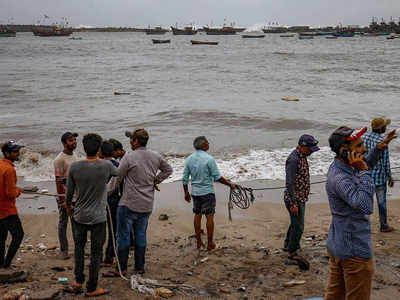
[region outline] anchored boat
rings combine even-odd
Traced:
[[[0,37],[16,37],[16,31],[10,29],[6,26],[1,26],[0,24]]]
[[[39,27],[35,27],[32,31],[35,36],[47,37],[54,36],[68,36],[72,34],[74,29],[60,26],[37,26]]]
[[[153,44],[161,44],[170,43],[171,40],[170,39],[162,40],[156,39],[152,39]]]
[[[242,38],[263,38],[266,36],[264,35],[242,35]]]
[[[191,44],[194,45],[218,45],[218,42],[201,41],[192,40],[191,39]]]
[[[192,26],[187,26],[183,28],[185,29],[180,29],[176,27],[171,26],[171,29],[174,35],[193,35],[197,33],[197,30]]]

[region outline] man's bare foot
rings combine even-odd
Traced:
[[[61,252],[59,257],[61,258],[59,259],[66,260],[67,260],[71,258],[71,257],[68,253],[67,251],[62,251],[64,252]]]
[[[200,239],[198,239],[197,242],[197,249],[201,249],[201,248],[205,247],[205,246],[202,240]]]
[[[209,243],[208,242],[207,250],[210,251],[215,250],[217,248],[217,244],[213,242]]]

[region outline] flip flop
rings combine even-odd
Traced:
[[[102,277],[109,278],[116,278],[120,277],[120,273],[117,271],[108,271],[108,272],[101,274],[104,276]],[[122,271],[122,275],[125,276],[127,275],[127,271]]]
[[[309,270],[310,266],[309,262],[304,258],[298,255],[294,255],[292,256],[288,256],[288,259],[297,261],[298,265],[300,269],[305,271]]]
[[[110,293],[110,291],[106,289],[100,288],[99,287],[96,291],[92,292],[87,292],[85,293],[85,297],[96,297],[105,295]]]
[[[213,252],[219,249],[221,249],[221,246],[219,244],[215,243],[215,248],[211,249],[207,249],[208,252]]]
[[[63,291],[67,293],[75,294],[79,294],[83,292],[83,289],[82,285],[79,284],[75,282],[74,284],[73,282],[73,284],[69,286],[64,288]]]

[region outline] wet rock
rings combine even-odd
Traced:
[[[242,286],[238,288],[238,291],[245,292],[246,291],[246,287],[244,286]]]
[[[56,289],[52,288],[54,289],[49,289],[37,292],[35,292],[29,295],[30,296],[29,299],[34,300],[45,300],[60,299],[60,294],[61,290],[60,289]]]
[[[24,291],[20,290],[13,290],[8,292],[3,296],[2,300],[17,300],[24,295]]]
[[[26,186],[22,188],[22,191],[25,192],[38,192],[39,190],[40,189],[36,186]]]
[[[52,267],[51,270],[59,272],[62,272],[66,270],[64,267],[58,266],[54,266],[56,267]]]
[[[26,281],[29,275],[28,272],[24,271],[17,271],[4,269],[0,271],[0,283],[10,283],[21,282]]]
[[[161,221],[165,221],[169,219],[169,216],[166,214],[160,214],[159,219]]]
[[[231,292],[226,288],[220,288],[219,292],[220,291],[222,293],[226,294],[230,294]]]

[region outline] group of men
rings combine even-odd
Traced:
[[[69,290],[75,293],[83,292],[84,274],[84,250],[90,231],[91,249],[89,276],[86,286],[86,296],[100,296],[109,292],[97,286],[99,269],[101,264],[108,222],[108,244],[103,266],[112,266],[115,252],[120,267],[103,275],[113,277],[127,274],[129,251],[132,242],[131,233],[134,238],[134,271],[140,274],[144,274],[148,221],[153,208],[155,190],[159,190],[158,185],[172,174],[172,168],[161,155],[146,148],[149,138],[148,132],[142,128],[127,134],[133,151],[125,153],[121,143],[113,138],[105,142],[98,134],[86,134],[82,141],[86,159],[78,160],[74,153],[77,143],[78,134],[67,132],[60,137],[64,148],[54,161],[59,211],[58,232],[62,259],[69,259],[67,232],[67,225],[70,218],[74,242],[75,280]],[[388,145],[396,136],[394,130],[382,137],[391,121],[378,118],[372,121],[372,133],[365,134],[366,128],[355,130],[342,125],[329,136],[329,145],[336,156],[328,171],[326,188],[332,216],[327,243],[330,260],[330,277],[325,299],[369,299],[374,266],[372,260],[371,231],[369,217],[373,212],[373,194],[377,195],[381,228],[381,232],[390,232],[394,229],[387,224],[386,193],[387,184],[393,186],[389,162]],[[214,158],[208,154],[209,143],[206,137],[200,136],[194,140],[193,145],[196,151],[186,159],[182,182],[185,201],[190,202],[193,198],[194,227],[198,249],[205,247],[201,237],[201,216],[206,215],[207,241],[207,250],[212,251],[218,247],[213,241],[215,208],[216,204],[214,182],[219,182],[234,190],[237,186],[221,176]],[[289,252],[288,258],[296,260],[301,268],[309,269],[309,262],[298,253],[304,228],[305,207],[310,191],[310,177],[307,157],[318,150],[318,142],[312,135],[302,135],[296,148],[289,156],[286,162],[286,188],[284,194],[284,201],[290,216],[290,225],[282,249]],[[4,158],[0,160],[0,267],[9,268],[24,235],[14,200],[22,193],[16,185],[17,179],[13,163],[18,160],[21,147],[12,140],[1,146]],[[5,256],[5,243],[9,231],[13,237]],[[190,179],[192,189],[190,194],[188,186]],[[115,238],[117,249],[112,246]]]
[[[369,216],[373,213],[373,198],[375,192],[379,208],[380,230],[383,234],[394,230],[387,222],[386,194],[388,185],[392,187],[394,182],[391,173],[388,146],[391,141],[396,138],[396,131],[392,130],[386,137],[382,136],[390,123],[390,119],[376,118],[371,121],[371,132],[367,133],[366,127],[357,130],[344,126],[338,128],[329,136],[329,146],[336,156],[329,168],[327,176],[326,189],[331,212],[332,218],[327,240],[327,247],[330,260],[330,274],[325,300],[366,300],[370,299],[372,279],[374,270],[373,255],[371,240],[371,228]],[[302,135],[299,140],[298,146],[289,156],[286,162],[286,189],[284,195],[284,201],[290,216],[290,224],[286,237],[283,250],[289,252],[288,258],[296,261],[301,269],[309,269],[309,262],[303,257],[298,254],[300,243],[304,228],[305,205],[308,200],[310,189],[310,178],[307,157],[319,150],[318,141],[310,135]]]

